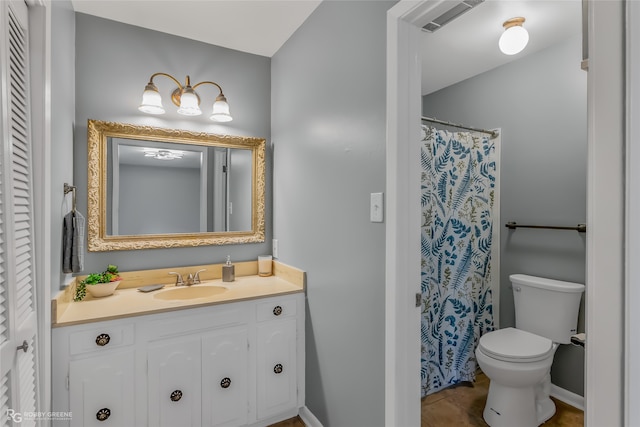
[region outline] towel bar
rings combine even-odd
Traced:
[[[514,231],[517,228],[526,228],[543,229],[566,230],[572,230],[580,232],[586,232],[586,224],[579,224],[576,226],[551,226],[529,225],[521,225],[514,222],[507,222],[504,226]]]

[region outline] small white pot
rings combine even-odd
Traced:
[[[115,281],[107,283],[102,283],[91,285],[87,284],[86,289],[91,296],[95,298],[109,296],[113,294],[121,281]]]

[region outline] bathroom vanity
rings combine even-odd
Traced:
[[[53,411],[72,411],[71,421],[60,421],[56,425],[85,426],[264,426],[296,415],[304,403],[304,273],[279,264],[273,277],[243,276],[230,283],[223,283],[220,279],[206,280],[189,288],[169,286],[150,293],[139,292],[134,288],[118,290],[112,297],[67,303],[64,310],[58,309],[52,334],[53,348]],[[194,299],[187,297],[191,290],[196,292]],[[216,288],[216,292],[205,292],[209,288]]]

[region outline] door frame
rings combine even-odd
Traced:
[[[636,166],[640,164],[640,123],[632,119],[640,114],[640,82],[634,78],[640,71],[640,29],[628,23],[635,22],[640,22],[640,2],[631,1],[627,2],[626,69],[627,98],[626,109],[627,136],[626,161],[626,202],[627,206],[626,219],[627,250],[626,255],[627,275],[626,298],[626,318],[625,339],[626,345],[625,380],[625,426],[640,425],[640,405],[636,405],[640,400],[640,364],[632,362],[640,360],[640,337],[636,330],[632,329],[630,325],[640,325],[640,311],[634,308],[640,304],[640,265],[637,261],[640,257],[640,225],[637,220],[640,216],[640,168]]]
[[[610,28],[624,28],[624,0],[604,2],[589,0],[588,154],[587,253],[586,322],[588,341],[586,348],[585,425],[622,425],[625,410],[622,396],[624,357],[616,358],[611,354],[623,354],[623,331],[629,334],[629,320],[620,313],[624,303],[624,199],[625,178],[623,173],[625,140],[623,119],[624,115],[624,32],[612,32]],[[418,162],[410,161],[418,157],[418,144],[407,143],[419,140],[419,127],[421,111],[421,67],[418,45],[420,28],[447,8],[446,0],[401,0],[387,12],[387,224],[386,231],[385,422],[387,426],[420,426],[420,309],[415,307],[415,294],[419,292],[419,199],[412,197],[419,192]],[[628,382],[638,385],[640,375],[634,372],[635,377]],[[640,351],[637,344],[627,351],[637,355]],[[634,295],[634,302],[640,302],[640,295]],[[636,214],[640,209],[638,201],[634,207]],[[637,420],[638,414],[626,418]],[[627,32],[627,44],[632,35]]]
[[[39,380],[39,412],[51,412],[51,282],[52,278],[51,259],[52,232],[51,217],[51,190],[50,186],[51,168],[51,9],[50,0],[25,0],[28,7],[29,19],[31,95],[31,104],[33,180],[35,215],[34,227],[36,263],[35,267],[37,323],[38,331],[38,356],[37,365]]]

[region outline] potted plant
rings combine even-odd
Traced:
[[[120,283],[122,279],[119,273],[117,266],[109,264],[106,270],[100,273],[91,273],[81,281],[77,283],[75,292],[74,301],[80,301],[84,299],[88,290],[92,297],[102,297],[112,295]]]

